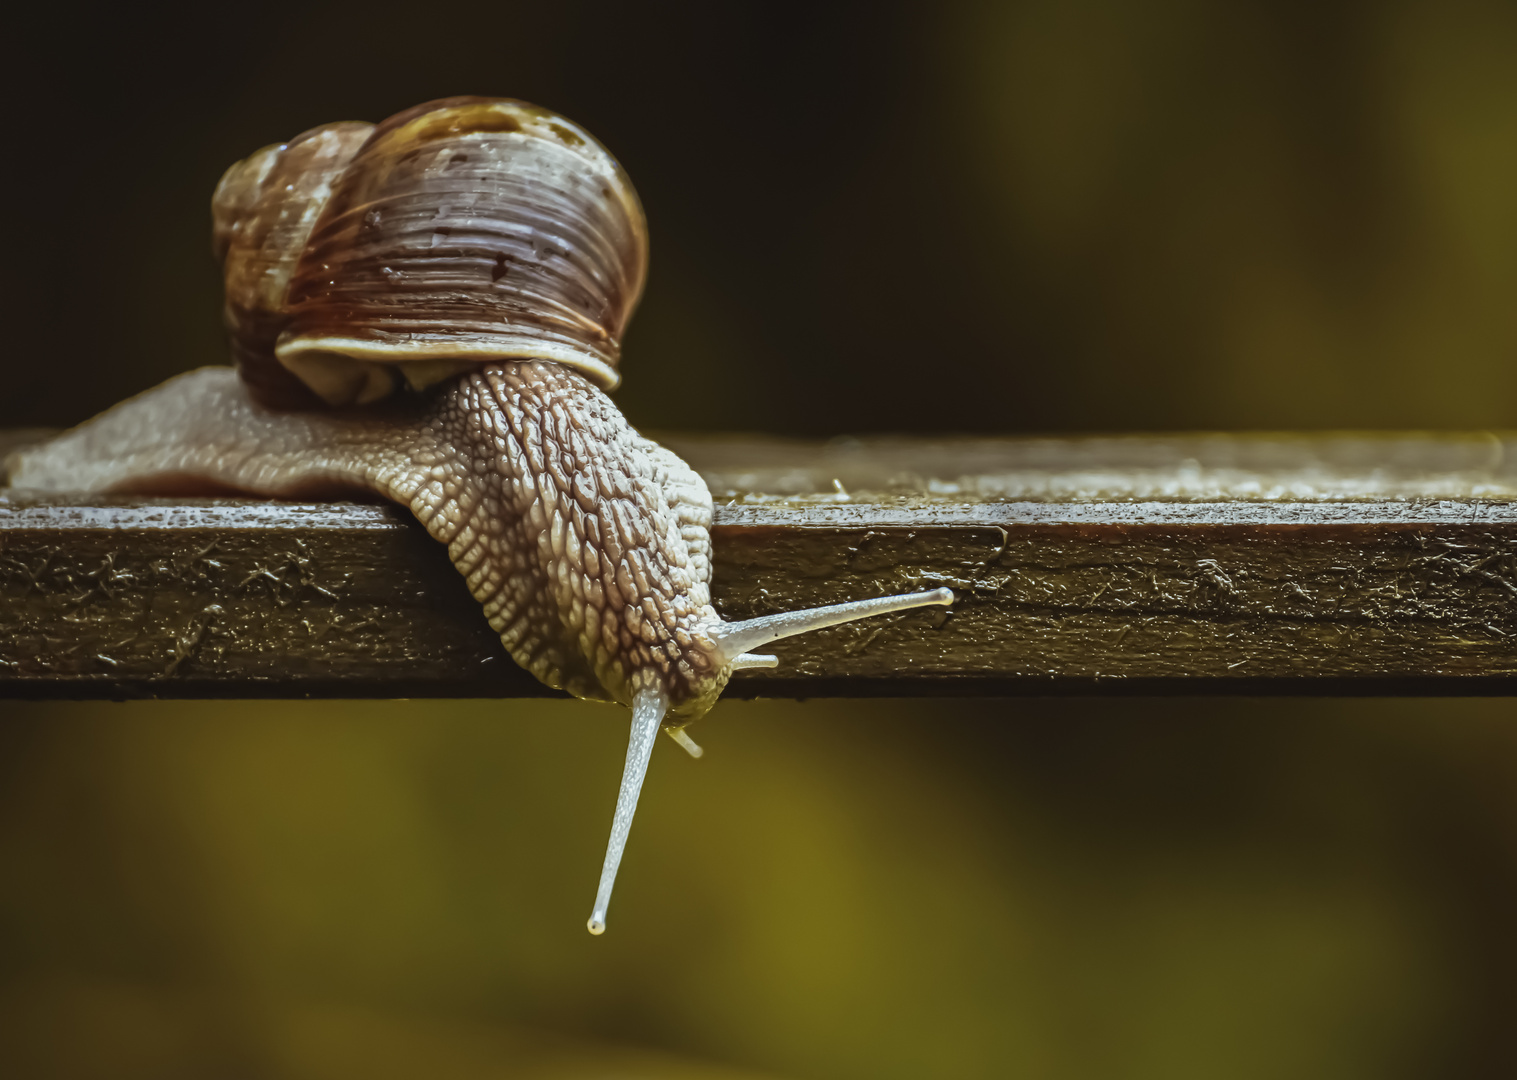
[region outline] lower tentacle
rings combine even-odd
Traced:
[[[668,698],[656,684],[650,684],[638,690],[634,697],[628,749],[611,831],[593,909],[587,925],[591,935],[604,933],[607,910],[656,738],[668,709]]]

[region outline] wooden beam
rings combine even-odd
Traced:
[[[1064,440],[854,440],[823,444],[731,438],[665,440],[704,473],[717,499],[715,603],[727,618],[945,584],[960,595],[953,609],[928,609],[822,631],[776,645],[780,669],[742,673],[728,693],[741,696],[1099,693],[1509,693],[1517,689],[1517,449],[1510,435],[1205,436]],[[68,500],[0,494],[0,697],[529,696],[547,692],[508,659],[440,548],[402,510],[386,505],[90,497]]]

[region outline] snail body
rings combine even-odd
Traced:
[[[213,198],[214,245],[225,275],[227,322],[235,367],[199,368],[125,402],[13,462],[11,483],[34,490],[156,493],[228,489],[279,498],[375,491],[410,508],[453,561],[512,657],[547,685],[633,709],[628,755],[590,928],[599,934],[653,743],[661,727],[697,756],[683,726],[711,709],[734,670],[778,662],[750,651],[778,638],[887,611],[953,602],[946,588],[727,624],[710,604],[712,500],[701,477],[673,453],[636,433],[606,395],[619,383],[620,341],[647,277],[647,230],[637,195],[616,160],[582,128],[544,109],[505,99],[453,98],[418,106],[378,124],[333,123],[257,152],[226,171]]]

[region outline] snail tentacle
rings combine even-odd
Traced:
[[[707,632],[724,655],[734,655],[733,668],[749,649],[792,636],[872,616],[926,606],[949,606],[955,601],[954,593],[947,588],[870,599],[775,614],[737,622],[723,623]],[[774,666],[767,663],[750,663],[744,667]],[[751,657],[768,661],[773,657]]]
[[[704,754],[704,749],[692,740],[683,727],[666,726],[663,731],[693,758],[700,759]]]
[[[628,750],[609,839],[593,910],[587,924],[590,933],[597,936],[604,932],[607,909],[657,735],[669,707],[669,701],[658,684],[650,682],[638,688],[633,700]]]

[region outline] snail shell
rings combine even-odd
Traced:
[[[520,358],[552,360],[579,371],[607,391],[619,384],[620,342],[646,278],[648,241],[645,219],[632,184],[617,162],[588,132],[556,114],[513,100],[458,97],[417,106],[379,124],[337,123],[313,129],[282,145],[265,147],[227,170],[213,196],[214,242],[226,280],[226,318],[239,371],[261,401],[273,404],[307,404],[313,395],[329,405],[366,404],[406,388],[421,390],[483,363]]]

